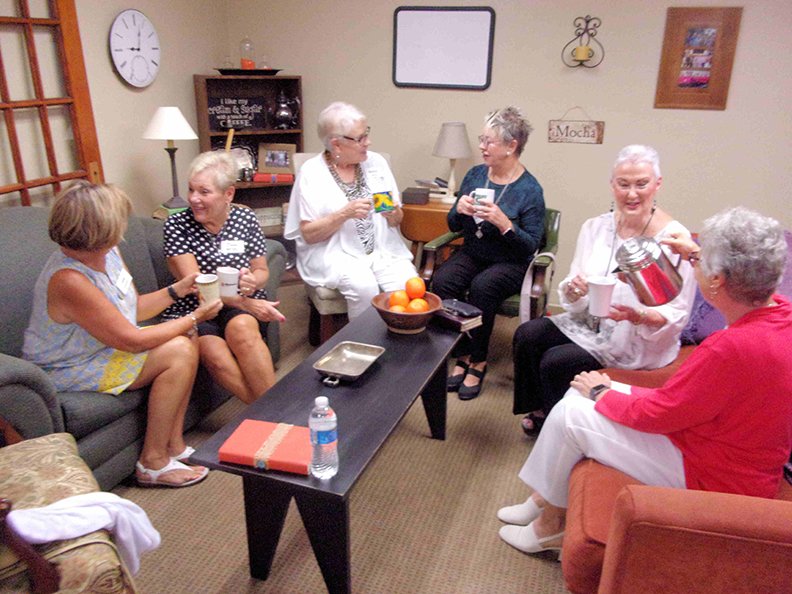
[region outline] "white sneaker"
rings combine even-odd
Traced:
[[[497,517],[502,521],[508,524],[526,526],[540,516],[542,510],[530,496],[524,503],[505,507],[498,510]]]
[[[545,551],[561,551],[564,533],[563,531],[559,533],[542,538],[537,537],[532,524],[523,527],[510,525],[501,527],[499,535],[505,542],[517,549],[525,553],[537,553]]]

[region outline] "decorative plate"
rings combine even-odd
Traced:
[[[239,69],[219,68],[215,68],[223,75],[275,75],[283,69]]]

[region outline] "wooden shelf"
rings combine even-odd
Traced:
[[[285,134],[294,135],[302,135],[303,131],[302,129],[271,129],[247,128],[247,129],[234,130],[234,136],[267,135],[281,135]],[[217,131],[212,130],[207,133],[211,137],[221,137],[225,138],[228,134],[228,130]]]

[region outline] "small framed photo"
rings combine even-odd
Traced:
[[[294,173],[294,155],[296,148],[296,144],[270,143],[260,143],[258,155],[258,172],[263,173]]]

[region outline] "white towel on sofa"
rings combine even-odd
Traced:
[[[103,492],[93,492],[69,497],[44,507],[11,511],[7,517],[7,522],[23,539],[32,544],[38,544],[78,537],[100,529],[110,530],[123,561],[133,575],[138,572],[140,565],[140,555],[158,547],[161,541],[158,531],[152,526],[145,511],[134,503],[111,493]]]

